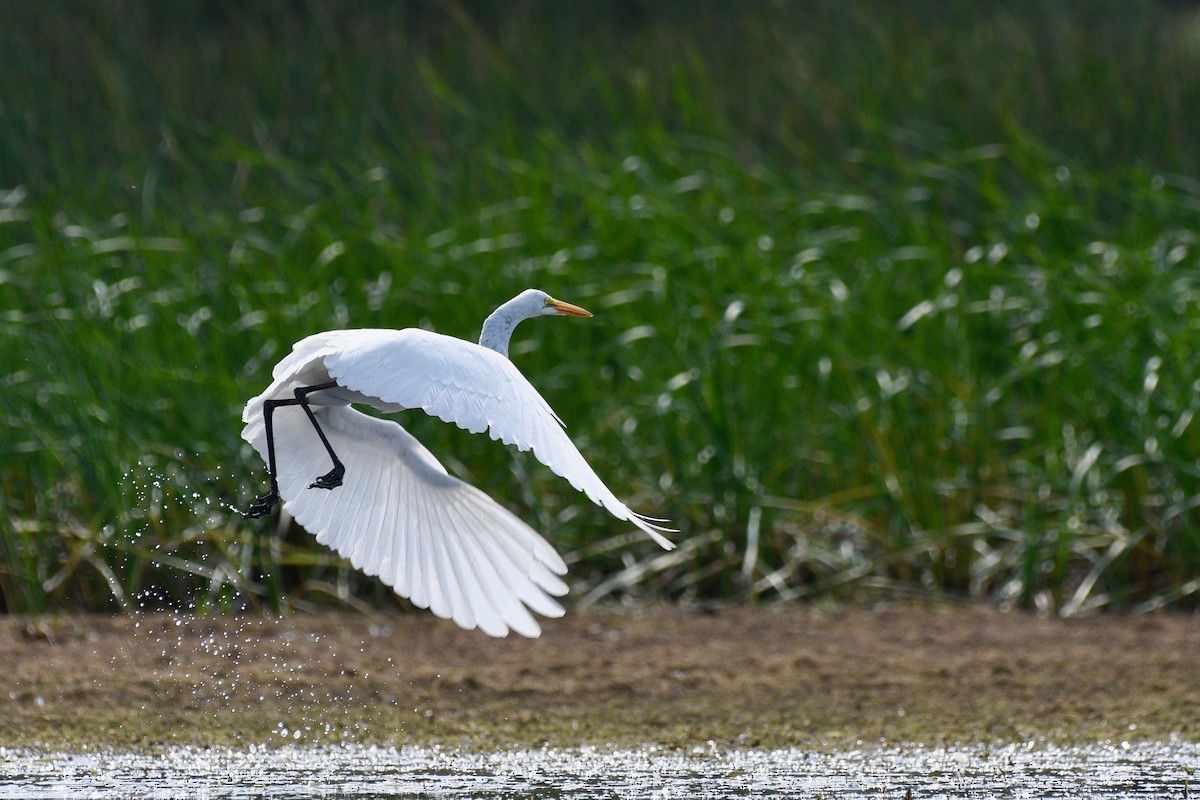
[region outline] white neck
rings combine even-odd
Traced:
[[[492,349],[506,357],[511,336],[517,325],[522,321],[536,315],[523,295],[519,295],[500,306],[486,318],[483,324],[479,341],[479,345]]]

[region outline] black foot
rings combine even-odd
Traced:
[[[248,510],[243,513],[243,518],[251,519],[254,518],[260,518],[269,514],[278,502],[279,498],[278,494],[273,491],[257,499],[250,505]]]
[[[330,472],[316,479],[308,488],[318,488],[331,490],[342,485],[345,469],[341,463],[337,463]]]

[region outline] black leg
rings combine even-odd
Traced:
[[[279,500],[274,436],[273,431],[273,413],[276,407],[282,405],[295,405],[297,400],[266,400],[263,405],[264,423],[267,442],[268,458],[268,465],[270,480],[270,490],[267,494],[257,498],[243,515],[244,518],[259,518],[269,514]]]
[[[308,488],[320,488],[330,490],[342,485],[345,469],[343,464],[337,456],[320,426],[313,411],[307,401],[307,395],[316,391],[332,388],[338,386],[336,382],[331,381],[326,383],[307,387],[300,387],[295,390],[296,402],[303,408],[331,459],[333,463],[333,467],[330,472],[316,479]]]
[[[259,518],[269,513],[279,501],[275,444],[273,432],[273,414],[275,409],[280,406],[298,405],[302,407],[335,465],[330,472],[318,478],[309,488],[333,489],[341,485],[344,474],[344,466],[338,458],[318,422],[306,399],[308,394],[337,386],[336,382],[331,381],[323,384],[297,388],[294,393],[296,399],[278,400],[266,400],[263,405],[264,423],[267,440],[268,464],[270,479],[270,492],[256,499],[242,516],[246,518]]]

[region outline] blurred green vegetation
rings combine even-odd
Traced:
[[[1200,593],[1199,260],[1200,6],[1179,2],[611,2],[75,2],[6,4],[0,46],[0,590],[4,609],[269,606],[322,601],[393,603],[386,588],[358,576],[294,528],[241,520],[238,510],[263,488],[266,468],[238,436],[240,409],[295,340],[322,328],[419,325],[471,339],[491,308],[530,285],[596,311],[595,320],[533,322],[519,329],[512,357],[554,406],[597,471],[636,510],[676,521],[681,548],[668,554],[622,528],[530,458],[414,414],[401,420],[456,472],[515,509],[569,556],[576,598],[636,593],[708,601],[944,593],[1060,612],[1194,605]]]

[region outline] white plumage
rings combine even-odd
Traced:
[[[479,345],[425,330],[360,329],[319,333],[301,340],[273,371],[273,383],[245,406],[243,435],[275,470],[271,493],[255,502],[247,516],[263,516],[279,498],[298,523],[365,573],[377,576],[402,596],[463,627],[502,637],[510,630],[537,637],[541,629],[529,610],[550,618],[564,612],[556,597],[566,594],[565,563],[543,537],[484,493],[447,473],[438,460],[399,424],[354,411],[350,403],[366,403],[387,413],[416,408],[462,428],[528,451],[614,516],[641,529],[667,550],[674,546],[661,534],[670,530],[630,510],[603,483],[570,440],[553,410],[505,355],[512,330],[523,319],[547,314],[591,315],[536,290],[526,290],[488,317]],[[317,479],[335,456],[344,467],[344,474]],[[274,460],[267,434],[273,434]]]

